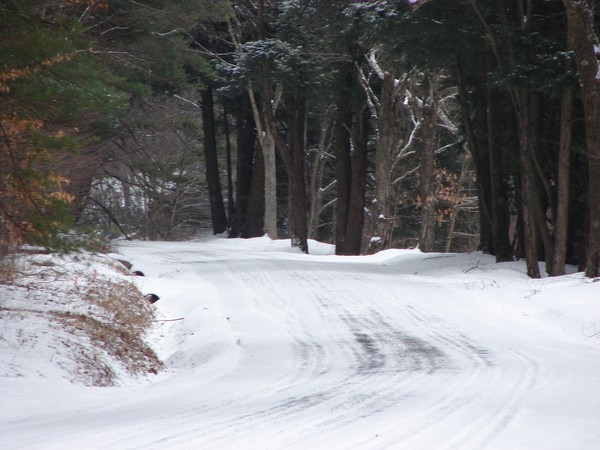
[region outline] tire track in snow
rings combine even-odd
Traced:
[[[441,372],[437,382],[447,384],[444,396],[436,399],[420,411],[411,410],[406,420],[409,432],[399,432],[397,423],[381,427],[383,435],[390,436],[381,442],[382,448],[391,443],[421,441],[425,434],[434,433],[440,423],[451,417],[468,431],[448,442],[447,448],[479,445],[489,440],[509,422],[521,399],[535,383],[535,369],[532,362],[517,353],[500,348],[483,348],[472,343],[464,334],[453,329],[435,317],[425,315],[412,304],[405,305],[396,293],[375,292],[378,300],[397,301],[397,306],[415,327],[429,335],[429,342],[397,330],[397,325],[381,313],[368,298],[347,291],[344,287],[345,274],[340,276],[339,268],[322,270],[317,281],[300,273],[285,273],[285,268],[278,262],[273,264],[264,279],[256,279],[256,272],[244,280],[274,286],[286,275],[288,287],[296,280],[312,287],[313,296],[304,300],[315,302],[322,320],[335,319],[345,327],[332,327],[331,337],[337,348],[324,350],[314,337],[298,324],[281,315],[281,319],[294,337],[295,369],[290,372],[290,381],[317,384],[316,393],[293,395],[274,406],[260,410],[253,410],[246,415],[220,423],[221,432],[212,432],[208,442],[218,446],[229,441],[232,433],[266,424],[270,427],[274,425],[280,434],[286,435],[285,420],[293,419],[292,430],[309,430],[315,433],[339,428],[398,405],[405,399],[422,391],[426,377]],[[493,360],[499,351],[511,357],[518,367],[518,383],[491,406],[491,412],[469,426],[465,426],[464,421],[471,420],[470,408],[483,400],[470,394],[473,385],[496,371]],[[319,377],[326,379],[333,362],[327,359],[327,352],[340,354],[350,362],[347,374],[318,385]],[[283,312],[291,303],[280,299],[289,297],[290,292],[273,292],[270,301],[279,301]],[[316,421],[310,409],[318,409],[328,413],[322,421]],[[274,284],[271,280],[274,272],[278,278]],[[494,383],[505,375],[492,377]],[[452,360],[462,360],[460,364],[453,364]],[[326,314],[335,310],[335,316]]]
[[[157,425],[159,429],[164,430],[166,436],[159,444],[175,445],[204,433],[203,448],[214,445],[219,448],[221,441],[228,442],[232,435],[255,424],[275,419],[288,417],[313,405],[322,403],[323,399],[331,395],[326,392],[315,395],[298,395],[285,400],[283,404],[265,409],[252,410],[247,414],[234,418],[228,417],[222,420],[215,420],[205,416],[218,416],[232,405],[249,404],[262,398],[267,398],[280,391],[285,391],[295,386],[303,386],[307,382],[327,372],[327,367],[322,346],[315,338],[311,338],[304,330],[297,327],[293,321],[287,320],[288,314],[284,312],[291,306],[285,301],[286,295],[271,295],[267,298],[256,300],[250,287],[246,301],[250,303],[259,302],[258,306],[268,301],[272,303],[269,310],[272,316],[274,305],[283,312],[279,315],[275,314],[287,330],[291,350],[294,354],[295,364],[277,378],[269,380],[268,387],[259,386],[251,393],[240,394],[236,392],[221,405],[208,405],[190,409]],[[246,280],[249,285],[277,285],[261,273],[266,269],[245,271],[240,271],[238,266],[229,269],[237,274],[235,282],[239,283]],[[190,424],[184,432],[179,431],[170,433],[170,429],[180,429],[182,422]],[[202,427],[193,426],[192,423],[207,419]],[[271,271],[277,271],[277,263],[268,263]]]
[[[218,403],[201,402],[186,409],[128,429],[127,436],[103,440],[116,448],[129,447],[131,442],[141,443],[140,448],[159,448],[198,444],[203,448],[306,448],[317,442],[326,442],[338,432],[354,433],[357,448],[388,448],[400,445],[405,448],[425,448],[429,444],[436,448],[480,448],[491,441],[513,417],[521,401],[535,384],[537,369],[533,361],[516,351],[469,335],[423,309],[418,302],[386,287],[385,274],[345,272],[346,265],[331,263],[312,263],[309,272],[297,271],[297,261],[289,268],[283,260],[240,260],[202,261],[214,270],[227,270],[246,297],[242,300],[259,315],[264,310],[265,326],[277,326],[287,344],[291,364],[254,386],[239,386]],[[376,436],[365,436],[352,427],[364,420],[378,420]],[[349,291],[348,279],[365,281],[365,290]],[[159,441],[144,441],[143,437],[150,425],[154,436],[164,436]],[[473,408],[488,411],[471,424]],[[489,386],[490,393],[472,388],[478,385]],[[423,396],[429,385],[436,395]],[[454,436],[449,427],[464,431]],[[232,407],[241,412],[236,415],[230,413]],[[507,383],[506,388],[499,390],[499,383]],[[241,351],[247,351],[242,338]],[[231,313],[234,330],[235,312]],[[319,329],[310,328],[319,323]]]
[[[468,438],[461,437],[450,440],[448,448],[472,446],[479,447],[489,440],[507,424],[515,413],[521,400],[535,385],[538,370],[534,362],[514,350],[487,343],[491,347],[487,349],[475,345],[463,333],[446,326],[439,327],[443,323],[435,317],[427,317],[417,311],[414,306],[408,306],[403,309],[421,329],[427,329],[432,340],[438,343],[440,348],[448,348],[456,359],[457,353],[470,362],[470,369],[463,368],[454,385],[450,384],[445,397],[436,399],[435,406],[425,410],[423,414],[424,418],[434,424],[450,416],[465,416],[465,420],[471,421],[470,408],[484,401],[490,401],[490,395],[470,395],[473,384],[485,378],[490,392],[498,393],[498,383],[511,381],[501,397],[483,409],[490,412],[468,426],[461,424]],[[411,337],[407,337],[396,331],[390,333],[391,338],[385,338],[382,328],[390,330],[391,326],[376,312],[371,311],[354,316],[348,314],[340,316],[353,332],[360,348],[354,348],[355,360],[360,361],[357,374],[373,371],[381,375],[386,366],[389,383],[383,386],[382,392],[386,393],[385,399],[378,398],[376,402],[378,406],[370,412],[381,410],[394,403],[398,398],[393,392],[401,392],[400,399],[407,396],[406,383],[398,383],[398,376],[390,376],[390,365],[385,363],[383,353],[376,348],[383,343],[397,342],[414,343],[413,348],[408,351],[420,363],[409,370],[430,373],[440,369],[429,363],[430,370],[424,370],[422,363],[422,355],[435,354],[434,360],[439,360],[443,352],[436,347],[429,344],[424,347],[421,340]],[[491,358],[499,358],[498,354],[502,356],[502,365],[511,368],[499,371]],[[348,305],[354,297],[344,294],[343,302],[338,302],[338,310],[343,311],[342,304]],[[316,292],[327,292],[325,285],[315,287]],[[402,390],[390,391],[390,386],[401,386]],[[332,420],[332,425],[340,425],[339,421]],[[423,434],[423,422],[418,427]],[[326,284],[330,285],[332,280],[328,279]],[[373,337],[369,334],[377,330]],[[364,400],[360,406],[366,406]],[[333,300],[330,295],[327,301]]]
[[[346,332],[332,335],[333,341],[338,343],[338,351],[347,359],[354,362],[346,375],[332,383],[321,385],[316,394],[289,399],[283,404],[259,414],[255,412],[242,420],[257,421],[275,417],[290,416],[301,414],[307,415],[307,408],[318,407],[328,412],[325,419],[318,423],[311,423],[309,428],[318,430],[332,429],[355,421],[362,417],[377,413],[396,403],[407,395],[409,375],[417,371],[432,373],[440,369],[439,360],[445,359],[443,353],[417,338],[400,333],[374,309],[370,307],[366,309],[363,301],[354,299],[352,295],[342,288],[330,288],[336,277],[329,276],[326,280],[320,275],[319,280],[309,279],[298,274],[291,274],[289,281],[298,279],[307,284],[313,284],[312,292],[316,293],[315,298],[309,301],[317,301],[321,315],[335,302],[333,309]],[[313,344],[311,339],[306,339],[304,348],[311,348]],[[301,330],[297,329],[293,331],[296,336],[302,336]],[[294,428],[299,428],[297,419],[294,423]],[[342,276],[341,283],[346,284]],[[326,292],[325,297],[319,292]],[[357,410],[363,411],[357,414]]]
[[[468,358],[471,367],[462,366],[459,375],[460,385],[448,386],[445,396],[438,399],[415,416],[415,410],[411,412],[412,420],[418,424],[408,433],[396,437],[408,445],[414,444],[421,446],[429,440],[420,438],[427,433],[434,435],[448,427],[448,422],[459,421],[454,428],[462,431],[459,436],[454,436],[446,431],[448,436],[445,443],[435,442],[436,448],[482,448],[492,440],[512,419],[516,413],[523,398],[533,389],[537,380],[539,369],[535,361],[511,348],[479,338],[477,344],[462,331],[456,329],[435,316],[430,315],[416,308],[414,304],[404,307],[412,321],[421,328],[428,328],[431,333],[431,339],[439,343],[440,347],[453,348],[452,354]],[[478,420],[473,421],[472,409],[486,412],[480,415]],[[485,389],[473,389],[476,384],[485,384]]]
[[[210,434],[212,439],[205,438],[202,444],[207,445],[209,441],[217,447],[221,445],[221,440],[227,441],[236,430],[252,427],[259,423],[267,423],[280,422],[287,418],[297,416],[311,408],[318,407],[329,413],[343,406],[345,411],[350,411],[351,416],[355,414],[355,407],[373,395],[366,395],[360,384],[366,377],[356,378],[356,373],[364,372],[357,363],[358,369],[349,373],[343,373],[332,381],[316,386],[316,392],[307,396],[302,388],[302,394],[290,396],[275,406],[262,410],[252,410],[249,414],[217,424],[213,424]],[[294,350],[297,362],[290,374],[289,384],[299,383],[304,384],[312,382],[319,377],[319,381],[328,374],[327,365],[324,361],[321,344],[304,329],[297,326],[293,321],[287,320],[284,324],[294,338],[292,346]],[[286,293],[281,292],[276,295],[271,295],[269,299],[262,299],[263,302],[281,302]],[[266,279],[257,278],[257,274],[253,272],[248,281],[264,285],[271,282]],[[348,359],[355,350],[352,342],[348,349],[342,348],[342,360]],[[342,347],[347,347],[348,336],[344,335],[333,340],[340,340]],[[342,389],[345,405],[334,401]],[[281,384],[281,390],[288,390],[288,384]],[[269,273],[277,272],[277,267],[270,267]],[[290,306],[284,302],[277,306],[283,308]],[[306,427],[314,427],[315,423],[307,423]],[[288,314],[283,314],[282,321],[286,318]],[[261,269],[260,273],[268,273]],[[294,427],[298,426],[296,420]],[[192,431],[188,435],[196,432]]]

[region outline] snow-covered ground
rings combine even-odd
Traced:
[[[147,276],[132,278],[142,292],[159,294],[155,327],[148,339],[166,366],[164,372],[135,379],[124,377],[118,387],[88,387],[70,383],[45,352],[33,351],[30,336],[22,336],[15,346],[14,323],[0,318],[0,370],[0,449],[578,449],[600,449],[600,284],[577,274],[534,280],[526,278],[523,263],[495,264],[492,257],[481,254],[423,254],[416,250],[388,250],[372,256],[336,257],[331,246],[311,242],[311,256],[289,249],[289,241],[223,239],[215,236],[195,243],[121,242],[118,251]],[[32,326],[37,345],[58,346],[56,329],[45,329],[35,315],[19,318]],[[0,310],[15,303],[10,290],[2,290]]]

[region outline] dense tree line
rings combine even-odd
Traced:
[[[340,255],[368,253],[395,246],[418,246],[424,251],[484,250],[502,261],[526,258],[529,276],[540,277],[538,261],[545,261],[548,274],[564,274],[565,264],[575,264],[594,277],[600,270],[600,127],[599,12],[596,0],[388,0],[370,1],[258,0],[254,1],[0,0],[0,102],[1,239],[5,250],[22,241],[58,245],[69,223],[116,230],[122,235],[158,239],[188,237],[208,222],[213,232],[236,237],[290,237],[293,245],[308,253],[310,237],[332,242]]]

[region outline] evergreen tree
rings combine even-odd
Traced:
[[[64,243],[58,235],[70,222],[67,208],[74,198],[67,190],[69,179],[52,169],[55,162],[86,144],[101,125],[103,115],[117,113],[124,108],[126,98],[115,86],[118,79],[79,48],[82,38],[81,28],[75,18],[77,4],[70,2],[55,2],[49,5],[42,1],[16,2],[0,2],[0,56],[3,65],[0,69],[0,170],[2,174],[2,187],[0,191],[0,240],[4,249],[25,242],[59,247]]]

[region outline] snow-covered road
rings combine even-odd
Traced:
[[[207,449],[600,449],[600,344],[588,327],[600,317],[600,305],[588,302],[569,316],[567,293],[589,299],[600,287],[577,275],[553,280],[527,280],[519,264],[493,265],[492,258],[478,253],[466,255],[424,255],[417,251],[390,251],[369,257],[334,257],[328,247],[312,243],[315,255],[301,255],[265,238],[246,241],[214,238],[198,243],[123,243],[119,250],[147,275],[137,279],[142,291],[159,293],[159,320],[152,340],[170,370],[152,384],[105,389],[63,388],[65,395],[80,395],[79,401],[59,414],[51,415],[51,398],[42,401],[38,416],[0,422],[0,448]]]

